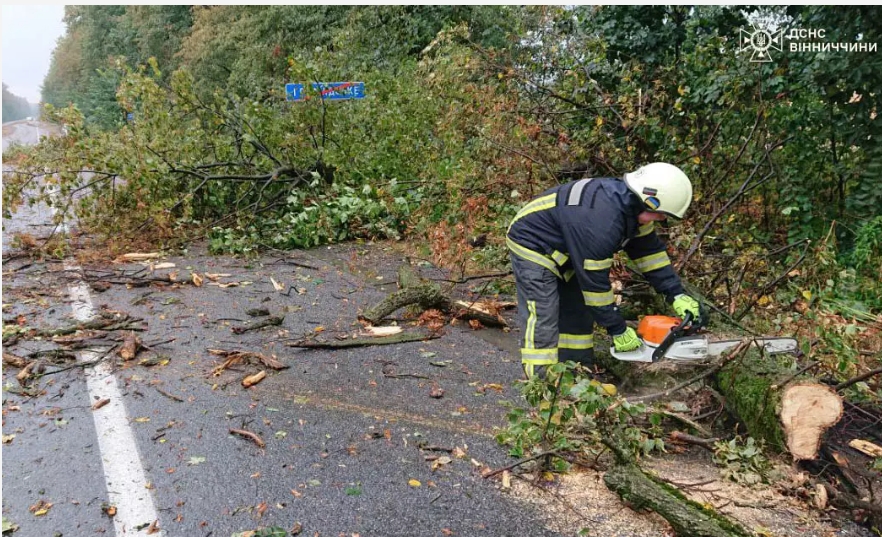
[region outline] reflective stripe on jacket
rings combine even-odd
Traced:
[[[579,180],[551,188],[524,206],[511,222],[507,235],[507,245],[514,254],[547,268],[559,277],[568,279],[575,273],[586,305],[591,307],[595,321],[613,335],[625,330],[625,324],[615,305],[615,299],[610,283],[609,272],[614,254],[623,248],[635,268],[643,274],[654,288],[672,302],[674,296],[683,292],[681,281],[674,271],[664,245],[655,232],[652,223],[640,227],[636,216],[644,210],[639,198],[631,192],[623,181],[613,178],[594,178]]]

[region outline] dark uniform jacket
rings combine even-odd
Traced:
[[[609,276],[613,254],[622,249],[655,289],[671,302],[675,296],[684,292],[681,281],[673,269],[664,244],[655,233],[653,223],[642,226],[638,224],[637,215],[646,209],[637,195],[633,194],[622,180],[614,178],[595,178],[576,181],[551,188],[522,208],[509,226],[506,243],[514,254],[548,268],[559,277],[568,280],[575,275],[583,294],[585,304],[590,307],[595,322],[612,334],[622,333],[626,326],[616,307]]]

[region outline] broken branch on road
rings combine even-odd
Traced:
[[[255,330],[269,326],[278,326],[282,324],[285,317],[271,316],[267,318],[244,326],[231,328],[234,334],[241,334],[250,331]]]
[[[248,439],[255,443],[259,448],[264,448],[266,444],[258,435],[252,432],[246,430],[230,428],[229,431],[232,434],[240,436]]]
[[[244,364],[254,364],[255,360],[264,366],[277,370],[285,369],[289,367],[281,362],[274,356],[266,356],[262,354],[253,352],[231,350],[215,349],[207,349],[210,354],[221,357],[226,359],[223,363],[212,370],[213,376],[218,376],[225,370],[235,365]]]
[[[75,325],[54,329],[40,329],[34,328],[25,334],[27,338],[46,337],[51,338],[57,336],[61,336],[73,334],[79,331],[96,330],[106,331],[125,330],[144,331],[144,327],[135,326],[135,323],[141,323],[142,319],[134,318],[127,315],[118,316],[113,314],[105,313],[99,313],[101,317]]]
[[[380,337],[369,336],[367,337],[354,337],[341,340],[321,341],[309,338],[303,338],[286,344],[290,347],[316,349],[334,349],[393,344],[431,340],[440,337],[440,333],[424,330],[419,330],[411,332],[404,332],[388,336]]]

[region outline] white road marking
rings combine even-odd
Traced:
[[[110,403],[92,412],[102,461],[109,503],[117,508],[117,512],[113,519],[116,536],[145,535],[151,523],[159,519],[148,484],[135,439],[116,378],[108,362],[102,361],[84,371],[90,399],[89,404],[99,399],[109,399]],[[72,302],[73,316],[77,321],[84,322],[94,318],[95,314],[87,284],[80,282],[68,287]],[[97,362],[102,354],[90,349],[78,353],[78,360],[82,363]],[[78,273],[81,269],[69,258],[64,264],[66,271]],[[164,537],[165,531],[159,530],[151,535]],[[67,223],[62,223],[63,232],[68,232]]]
[[[93,403],[97,399],[109,399],[110,403],[92,412],[102,459],[109,503],[118,509],[113,521],[117,537],[132,535],[145,535],[149,525],[158,518],[151,493],[146,487],[148,483],[116,378],[113,374],[109,362],[103,361],[85,370],[88,391]],[[82,323],[91,319],[95,316],[88,288],[84,283],[69,286],[74,318]],[[82,362],[96,362],[102,353],[87,350],[80,353],[78,358]],[[69,262],[64,266],[67,271],[76,271],[80,268]],[[161,531],[153,534],[161,537],[165,533]],[[139,531],[134,528],[147,524]]]

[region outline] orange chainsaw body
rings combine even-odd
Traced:
[[[644,316],[640,321],[637,328],[637,333],[646,343],[657,346],[662,342],[672,329],[680,324],[681,320],[676,317],[657,315],[651,315],[649,316]]]

